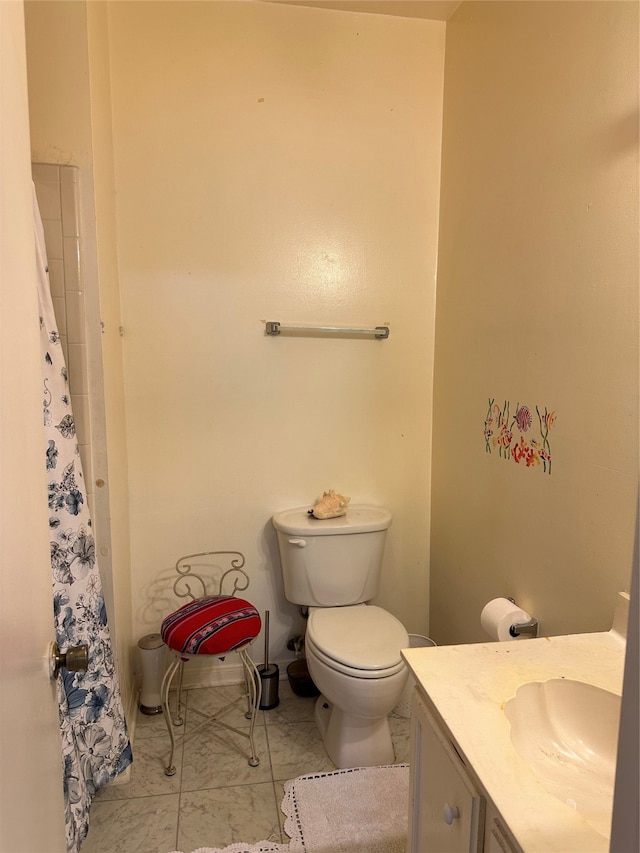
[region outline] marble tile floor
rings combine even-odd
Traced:
[[[254,737],[261,765],[252,769],[247,761],[248,740],[225,730],[213,727],[205,728],[177,749],[175,759],[177,774],[171,778],[164,775],[164,763],[167,759],[169,743],[163,716],[148,717],[139,713],[135,731],[134,761],[129,782],[107,786],[96,795],[91,811],[89,835],[82,846],[82,853],[168,853],[175,850],[190,853],[200,847],[221,847],[237,842],[267,840],[287,844],[280,807],[285,781],[307,773],[329,771],[335,769],[325,752],[313,719],[315,699],[295,696],[287,681],[280,681],[279,704],[275,709],[258,712]],[[186,726],[190,725],[189,708],[214,709],[222,706],[240,692],[240,685],[186,690],[187,709]],[[392,714],[390,724],[398,763],[409,761],[409,720]],[[243,714],[245,707],[242,702],[224,719],[241,730],[248,725]]]

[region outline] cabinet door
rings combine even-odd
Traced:
[[[486,809],[485,820],[484,853],[522,853],[522,850],[511,836],[502,820],[495,809],[489,802]]]
[[[484,815],[484,799],[480,796],[466,772],[460,758],[433,720],[417,690],[413,698],[411,731],[412,747],[409,837],[408,852],[413,853],[480,853],[482,846]]]

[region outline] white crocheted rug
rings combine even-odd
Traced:
[[[285,796],[281,807],[286,817],[285,829],[291,840],[289,853],[404,853],[407,839],[409,771],[407,765],[392,765],[380,767],[360,768],[303,776],[285,784]]]
[[[285,784],[285,794],[281,807],[285,817],[285,829],[291,840],[287,846],[265,841],[252,844],[236,843],[223,848],[200,848],[192,853],[405,853],[408,819],[409,770],[407,764],[359,768],[302,776]]]

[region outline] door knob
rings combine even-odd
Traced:
[[[451,826],[455,820],[459,819],[460,813],[458,807],[449,805],[449,803],[446,803],[443,809],[443,819],[447,825]]]
[[[62,668],[75,672],[79,672],[86,671],[88,667],[88,645],[84,644],[69,648],[66,652],[61,653],[56,642],[50,644],[50,678],[55,679]]]

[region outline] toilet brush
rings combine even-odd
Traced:
[[[259,707],[260,710],[269,710],[275,708],[279,703],[279,669],[278,664],[269,664],[269,611],[265,611],[265,623],[264,627],[265,633],[264,665],[257,667],[260,676],[262,689],[261,700]]]

